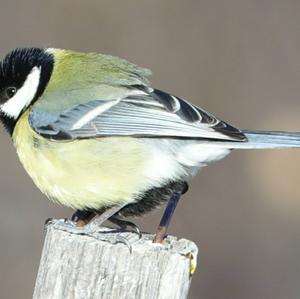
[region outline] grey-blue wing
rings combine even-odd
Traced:
[[[184,138],[210,139],[238,141],[247,140],[241,131],[222,121],[205,111],[182,99],[158,90],[133,87],[132,92],[128,94],[123,98],[108,100],[104,100],[100,99],[82,103],[61,112],[47,112],[39,110],[33,108],[29,116],[29,120],[32,127],[36,132],[45,137],[54,140],[62,140],[91,138],[109,136],[163,137]]]

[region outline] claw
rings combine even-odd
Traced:
[[[126,245],[129,250],[130,254],[132,254],[132,247],[130,243],[125,237],[118,235],[116,235],[116,243],[121,243],[125,245]]]
[[[114,215],[108,219],[111,222],[117,225],[123,230],[127,229],[127,227],[131,227],[132,228],[134,233],[138,234],[140,240],[142,238],[142,234],[138,226],[134,223],[130,221],[125,220],[116,215]]]
[[[132,222],[128,221],[125,222],[127,222],[127,226],[130,226],[133,230],[134,232],[138,234],[140,240],[142,238],[142,234],[138,226]]]
[[[53,218],[47,218],[44,224],[46,227],[49,223],[50,225],[53,220]]]

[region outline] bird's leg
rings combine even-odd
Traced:
[[[166,232],[178,202],[182,194],[181,192],[174,192],[171,197],[167,204],[166,208],[162,217],[154,238],[153,243],[162,243],[166,235]]]
[[[127,203],[126,203],[122,205],[117,205],[110,208],[105,211],[101,214],[98,214],[92,218],[92,220],[82,228],[85,234],[91,234],[96,233],[99,231],[99,227],[107,220],[108,220],[121,210]],[[115,241],[115,242],[122,243],[127,246],[131,254],[132,250],[132,247],[130,243],[125,237],[117,235]]]
[[[188,189],[188,186],[186,182],[185,185],[182,191],[178,191],[174,192],[168,202],[165,210],[157,230],[156,234],[154,238],[153,243],[162,243],[166,235],[167,230],[176,207],[182,194],[186,193]]]
[[[135,224],[133,222],[122,219],[120,216],[115,214],[115,215],[112,216],[107,220],[117,225],[123,230],[124,230],[128,227],[130,227],[134,230],[135,234],[136,232],[139,236],[140,239],[142,236],[141,232],[138,226]]]
[[[76,226],[81,227],[89,223],[96,215],[97,214],[93,211],[85,211],[77,210],[72,216],[71,221],[75,222],[76,224]]]
[[[102,213],[100,214],[95,214],[97,215],[93,217],[89,223],[84,226],[84,230],[89,233],[93,233],[97,232],[99,228],[103,223],[121,210],[127,203],[126,203],[122,205],[116,205],[109,208]]]

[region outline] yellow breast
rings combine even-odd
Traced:
[[[13,133],[13,141],[20,159],[24,167],[39,189],[51,199],[56,201],[64,205],[77,209],[91,208],[96,209],[115,204],[134,201],[134,198],[137,193],[145,189],[144,164],[149,154],[142,141],[138,139],[127,137],[116,137],[93,139],[79,140],[67,142],[60,142],[50,141],[44,138],[32,130],[28,121],[28,116],[29,112],[25,112],[21,117],[17,123]]]

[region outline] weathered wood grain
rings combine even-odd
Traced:
[[[191,241],[170,236],[165,241],[164,245],[152,244],[153,235],[143,234],[141,240],[136,233],[128,232],[116,232],[111,229],[103,227],[100,232],[92,236],[82,235],[63,220],[54,220],[45,227],[47,232],[33,296],[34,299],[80,299],[100,298],[107,299],[129,299],[133,298],[144,299],[182,299],[187,297],[191,279],[191,274],[194,270],[196,265],[197,251],[196,245]],[[126,238],[132,246],[132,253],[126,245],[117,241],[120,236]]]

